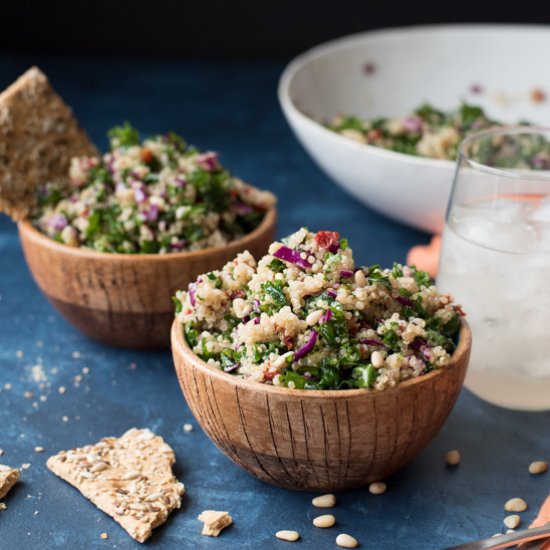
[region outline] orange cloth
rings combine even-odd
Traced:
[[[550,495],[544,503],[541,508],[537,517],[530,526],[532,527],[539,527],[544,525],[550,521]],[[550,550],[550,540],[540,549],[542,550]]]
[[[436,234],[428,245],[419,245],[412,248],[407,255],[407,265],[414,265],[418,268],[426,272],[433,278],[435,278],[437,274],[441,244],[441,236]]]

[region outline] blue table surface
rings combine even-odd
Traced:
[[[169,352],[142,353],[112,349],[87,339],[64,321],[39,292],[25,265],[14,224],[0,216],[0,447],[5,451],[0,462],[18,467],[27,462],[31,467],[22,471],[22,480],[6,499],[8,508],[0,513],[0,549],[132,549],[140,547],[111,519],[44,467],[48,456],[60,450],[91,443],[107,435],[119,435],[133,426],[147,427],[162,435],[177,453],[176,475],[187,485],[182,505],[146,544],[152,548],[286,548],[290,544],[273,538],[278,529],[297,529],[303,536],[297,548],[336,548],[334,538],[340,532],[351,533],[368,549],[438,549],[502,531],[503,503],[511,497],[522,496],[531,506],[522,517],[529,524],[549,490],[548,475],[530,476],[526,468],[532,459],[550,457],[550,414],[512,412],[487,405],[465,390],[442,432],[409,466],[388,480],[388,493],[373,497],[366,489],[340,493],[334,510],[339,526],[328,530],[314,529],[310,520],[321,512],[310,505],[312,495],[269,487],[238,468],[217,450],[196,424],[180,392]],[[428,236],[387,220],[345,194],[318,169],[296,141],[281,114],[276,97],[276,85],[283,63],[204,62],[169,60],[87,59],[0,54],[0,89],[34,62],[43,68],[99,146],[106,147],[105,130],[127,119],[147,134],[173,128],[199,147],[220,150],[223,163],[246,180],[274,191],[279,196],[279,237],[304,225],[314,229],[333,229],[348,237],[359,262],[387,264],[403,260],[410,245],[428,241]],[[236,522],[217,539],[201,536],[197,515],[204,509],[228,510]],[[444,453],[454,447],[462,451],[462,463],[454,470],[445,466]],[[196,428],[185,434],[181,426],[188,421]],[[45,447],[45,453],[35,453],[35,446]],[[99,539],[102,532],[108,533],[108,540]]]

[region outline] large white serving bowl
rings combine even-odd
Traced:
[[[295,58],[285,69],[279,82],[278,95],[285,116],[300,141],[320,167],[334,180],[361,201],[378,211],[398,221],[429,232],[436,232],[442,229],[454,171],[454,162],[410,156],[359,143],[326,129],[322,123],[339,113],[353,114],[369,119],[381,116],[404,116],[425,101],[441,109],[455,109],[464,101],[479,105],[492,117],[512,125],[523,119],[542,125],[550,124],[550,27],[529,25],[446,25],[415,27],[366,32],[332,41],[316,47]],[[535,102],[532,96],[534,89],[546,93],[549,99]]]

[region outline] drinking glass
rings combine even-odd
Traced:
[[[461,144],[443,237],[437,285],[441,291],[451,292],[458,303],[462,304],[473,333],[472,357],[465,385],[477,396],[496,405],[515,409],[534,410],[550,410],[550,129],[525,127],[508,127],[481,132],[468,138]]]

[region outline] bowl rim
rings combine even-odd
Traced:
[[[121,262],[155,261],[160,262],[166,262],[181,259],[187,259],[191,260],[217,253],[221,250],[230,247],[246,250],[253,241],[276,224],[277,216],[277,205],[267,209],[261,223],[252,231],[240,238],[219,246],[192,251],[173,252],[164,254],[154,253],[141,254],[101,252],[83,247],[72,247],[54,240],[40,231],[27,219],[25,219],[17,223],[20,234],[25,238],[31,239],[42,246],[63,254],[90,259]]]
[[[206,363],[192,351],[183,335],[183,325],[178,319],[174,319],[171,330],[171,348],[174,355],[178,353],[182,357],[186,358],[205,375],[214,377],[221,382],[226,382],[232,386],[250,391],[262,391],[268,393],[295,397],[300,399],[305,397],[342,399],[363,396],[375,397],[392,395],[401,390],[429,382],[436,378],[444,375],[462,362],[462,358],[470,352],[472,340],[471,330],[466,320],[462,317],[460,326],[458,345],[451,358],[451,363],[446,367],[432,371],[424,375],[401,382],[395,387],[389,387],[381,391],[370,391],[363,389],[318,390],[292,389],[259,383],[252,383],[234,376]],[[176,370],[180,369],[175,361]]]
[[[415,25],[408,27],[395,27],[365,31],[344,36],[321,43],[301,53],[292,59],[285,67],[279,79],[277,93],[280,105],[288,119],[296,118],[312,130],[319,132],[334,143],[347,146],[358,151],[366,151],[371,154],[390,160],[408,162],[414,165],[430,166],[445,169],[454,169],[456,161],[415,156],[357,142],[329,129],[313,118],[307,115],[297,107],[290,95],[290,87],[296,74],[307,64],[335,51],[350,48],[371,38],[386,37],[414,36],[434,32],[457,31],[476,31],[480,33],[511,31],[531,31],[536,30],[549,33],[548,26],[540,24],[465,23],[459,24]]]

